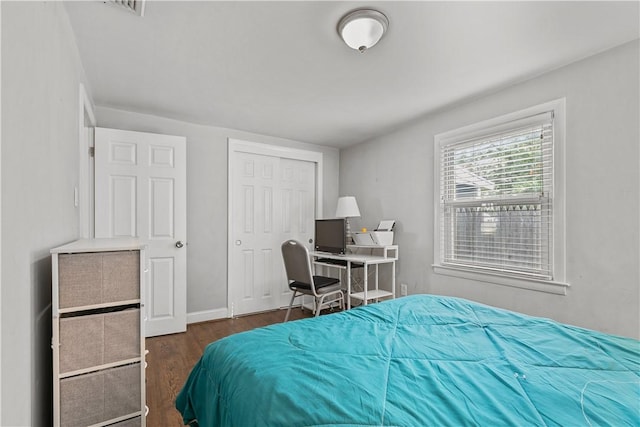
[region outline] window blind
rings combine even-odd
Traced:
[[[553,114],[548,112],[501,125],[485,131],[470,138],[442,143],[440,150],[440,239],[441,261],[444,265],[459,266],[552,281],[553,202]]]

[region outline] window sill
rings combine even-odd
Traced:
[[[535,291],[560,295],[567,295],[567,289],[571,286],[567,283],[554,281],[547,281],[531,279],[525,279],[521,277],[493,274],[484,272],[482,273],[463,268],[439,265],[433,265],[434,272],[438,274],[461,278],[505,286],[513,287]]]

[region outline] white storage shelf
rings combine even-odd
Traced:
[[[144,275],[144,248],[134,239],[92,239],[78,241],[51,250],[52,258],[52,304],[53,328],[52,333],[54,400],[54,427],[97,426],[145,427],[145,410],[144,339],[142,306]]]
[[[393,293],[391,292],[379,289],[368,290],[366,297],[367,301],[376,300],[384,298],[393,297]],[[356,293],[351,293],[351,298],[362,301],[364,301],[365,297],[364,292],[358,292]]]
[[[312,252],[314,266],[326,269],[324,270],[333,269],[339,270],[342,277],[342,270],[348,270],[344,281],[347,283],[347,307],[350,308],[352,299],[360,302],[366,304],[371,301],[378,301],[384,298],[395,298],[395,262],[398,260],[399,252],[397,245],[359,245],[347,245],[348,252],[343,255],[329,254],[318,252]],[[373,283],[370,284],[366,275],[361,286],[367,290],[355,293],[350,274],[353,272],[353,265],[358,265],[364,268],[368,275],[369,270],[373,268],[374,278]],[[390,278],[391,284],[391,291],[379,289],[378,276],[378,266],[385,264],[389,265],[391,270]],[[335,263],[337,261],[343,264]],[[307,304],[302,305],[307,307]]]
[[[362,250],[368,250],[372,252],[376,252],[379,251],[384,258],[391,258],[398,259],[398,245],[357,245],[347,245],[347,248],[352,252],[356,253]]]
[[[348,245],[349,250],[354,253],[368,252],[372,254],[377,254],[386,259],[398,260],[398,245]],[[393,292],[376,288],[367,290],[366,297],[366,302],[375,301],[386,298],[395,298],[394,291],[395,293],[395,277],[392,277],[393,286],[392,284]],[[358,301],[365,302],[365,292],[356,292],[351,294],[350,297]]]

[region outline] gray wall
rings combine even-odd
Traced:
[[[51,333],[51,277],[50,248],[76,239],[78,235],[78,210],[74,207],[73,190],[78,183],[78,157],[79,85],[84,79],[75,40],[63,4],[56,2],[12,2],[2,1],[2,155],[1,176],[2,218],[1,336],[2,344],[1,365],[2,379],[1,400],[2,426],[45,426],[51,423],[52,400]]]
[[[159,117],[96,106],[95,110],[98,126],[139,131],[187,136],[187,239],[188,243],[187,266],[187,311],[190,315],[227,307],[227,214],[228,210],[227,195],[228,147],[227,141],[229,137],[249,141],[323,152],[323,209],[326,216],[333,216],[337,202],[339,153],[336,149],[228,129],[197,125]]]
[[[376,225],[380,219],[398,219],[396,242],[401,246],[397,281],[409,284],[409,293],[430,293],[464,297],[489,304],[598,330],[638,338],[640,334],[639,314],[640,294],[640,246],[639,227],[640,171],[639,42],[635,41],[522,83],[427,116],[408,125],[393,133],[342,151],[340,167],[340,193],[356,195],[363,217],[353,221],[355,227]],[[572,285],[566,297],[438,275],[433,273],[433,153],[434,135],[562,97],[566,97],[566,239],[567,281]]]
[[[2,186],[1,315],[1,355],[0,426],[45,426],[51,424],[52,409],[51,356],[51,277],[50,248],[78,239],[78,209],[73,206],[73,190],[78,184],[79,84],[86,82],[72,31],[63,4],[55,2],[12,2],[2,1],[2,158],[0,182]],[[334,212],[338,193],[338,150],[233,130],[200,126],[162,118],[97,107],[96,112],[100,126],[187,136],[188,190],[188,232],[189,248],[188,271],[188,312],[204,312],[226,307],[227,231],[215,224],[227,224],[227,137],[324,152],[324,213]]]

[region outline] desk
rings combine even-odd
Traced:
[[[342,255],[323,252],[310,252],[313,265],[346,270],[347,292],[347,309],[351,309],[351,298],[362,301],[365,306],[371,300],[387,297],[395,298],[395,263],[398,258],[398,245],[380,246],[372,246],[350,245],[348,248],[354,252]],[[351,293],[351,272],[352,264],[362,264],[364,270],[363,274],[364,278],[363,292]],[[391,292],[379,289],[378,284],[378,264],[391,264]],[[375,264],[375,289],[368,290],[368,267]],[[355,252],[359,249],[378,250],[382,251],[382,255],[361,254]],[[344,261],[344,265],[322,262],[318,260],[321,259]]]

